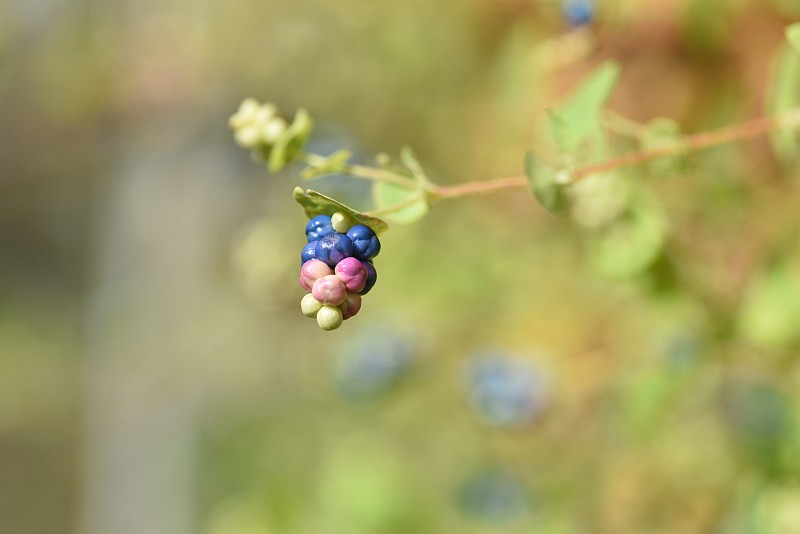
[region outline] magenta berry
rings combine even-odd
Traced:
[[[315,281],[312,287],[312,294],[314,298],[323,304],[338,306],[344,302],[347,295],[347,291],[344,282],[335,275],[327,275]]]
[[[359,311],[361,307],[362,299],[358,293],[348,292],[345,301],[339,306],[343,315],[343,320],[346,320],[356,315]]]
[[[301,267],[300,280],[300,285],[307,291],[311,291],[315,281],[323,277],[333,274],[333,271],[324,262],[314,259],[305,262]]]
[[[345,284],[348,291],[357,293],[363,290],[367,280],[368,273],[361,261],[353,257],[342,259],[335,267],[335,273]]]

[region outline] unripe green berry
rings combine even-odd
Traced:
[[[318,325],[325,331],[329,331],[337,329],[342,324],[343,320],[342,312],[338,307],[324,304],[318,312],[316,317]]]
[[[347,215],[341,212],[335,212],[331,217],[331,222],[333,227],[336,232],[344,234],[352,227],[354,223],[351,218]]]
[[[311,293],[304,295],[301,301],[301,310],[303,314],[307,317],[312,318],[316,317],[318,312],[322,307],[322,303],[315,299]]]

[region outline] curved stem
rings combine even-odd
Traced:
[[[373,216],[379,217],[392,214],[402,210],[410,206],[415,204],[420,201],[420,196],[413,196],[405,200],[394,205],[381,209],[369,212],[366,214]]]
[[[342,167],[339,172],[353,177],[378,182],[388,183],[412,190],[418,188],[418,185],[414,180],[385,169],[353,164],[349,164]],[[323,166],[327,164],[329,160],[325,157],[317,154],[305,152],[301,155],[301,159],[310,166]]]

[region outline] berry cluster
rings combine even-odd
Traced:
[[[302,265],[300,275],[300,285],[309,293],[301,300],[301,309],[304,315],[315,318],[322,329],[327,331],[336,329],[347,319],[356,315],[361,308],[361,296],[369,292],[376,282],[377,274],[371,260],[380,252],[381,244],[373,230],[363,224],[352,225],[346,215],[337,212],[333,216],[319,215],[311,219],[306,226],[307,243],[301,253]]]

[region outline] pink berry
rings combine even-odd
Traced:
[[[335,270],[336,275],[343,281],[348,291],[356,293],[360,292],[364,287],[366,283],[368,273],[361,261],[354,257],[350,257],[342,260],[336,265]]]
[[[357,293],[348,292],[345,301],[340,306],[343,315],[343,319],[346,320],[356,315],[359,311],[361,307],[362,301],[361,295]]]
[[[302,264],[300,276],[300,286],[307,291],[311,291],[315,281],[323,277],[334,274],[333,273],[329,266],[320,260],[312,259]]]
[[[324,304],[338,306],[344,302],[347,296],[347,292],[344,282],[334,275],[327,275],[315,281],[312,287],[312,294],[315,299]]]

